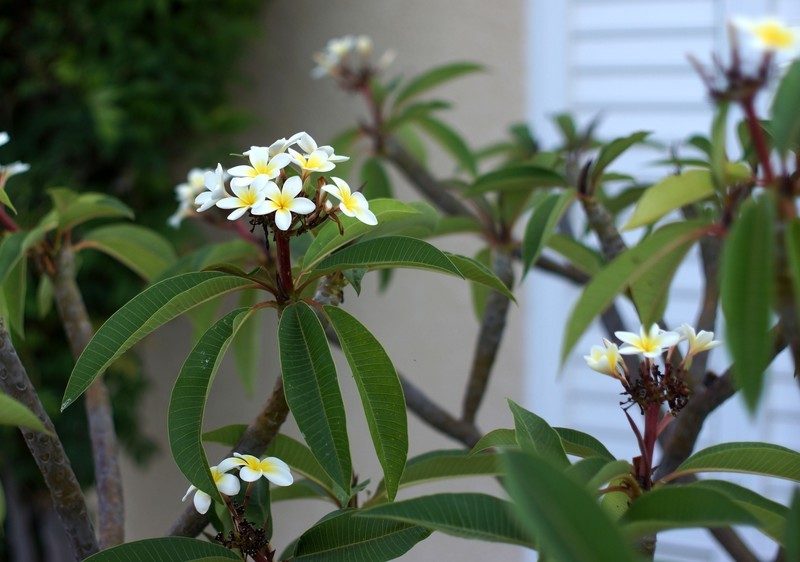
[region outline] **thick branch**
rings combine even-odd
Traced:
[[[460,442],[470,448],[474,446],[482,436],[480,432],[473,423],[456,419],[429,398],[415,385],[402,374],[398,373],[403,389],[407,407],[426,423],[440,432]]]
[[[615,224],[612,215],[595,199],[590,197],[586,197],[581,199],[582,204],[590,227],[595,233],[599,239],[601,250],[607,262],[611,262],[628,248],[623,241]]]
[[[124,502],[117,441],[114,425],[112,408],[107,389],[100,375],[85,392],[85,406],[92,448],[99,507],[100,544],[103,549],[124,543]],[[66,245],[59,251],[55,261],[56,271],[53,277],[54,295],[57,308],[74,358],[78,358],[93,336],[93,329],[78,286],[75,280],[75,256],[72,249]]]
[[[278,433],[289,412],[289,408],[285,398],[282,378],[280,375],[276,382],[271,395],[260,412],[247,428],[235,446],[229,451],[228,456],[232,456],[234,452],[253,455],[260,457]],[[197,512],[194,506],[190,504],[173,524],[168,534],[172,536],[184,536],[193,537],[199,535],[208,524],[208,517]]]
[[[492,290],[488,296],[473,358],[472,367],[467,386],[462,409],[462,419],[470,424],[474,423],[477,411],[486,392],[489,379],[505,329],[506,319],[510,304],[510,300],[502,294]],[[498,248],[493,253],[493,269],[495,273],[508,288],[512,287],[514,278],[511,257]]]
[[[449,191],[426,170],[402,145],[389,136],[385,141],[385,155],[405,176],[415,187],[444,213],[448,215],[474,217],[474,213],[456,196]]]
[[[70,542],[76,560],[81,560],[99,551],[99,549],[82,491],[50,418],[46,413],[32,384],[18,356],[2,321],[0,319],[0,389],[26,406],[37,416],[52,435],[42,434],[26,428],[21,428],[24,439],[50,491],[53,502]]]

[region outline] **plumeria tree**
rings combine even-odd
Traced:
[[[193,169],[176,191],[178,207],[169,224],[195,219],[237,234],[236,240],[206,245],[178,260],[165,240],[123,222],[91,228],[95,218],[128,219],[126,206],[106,196],[53,191],[53,210],[26,232],[2,209],[0,259],[5,307],[0,333],[4,423],[19,424],[55,500],[77,558],[93,560],[391,560],[435,532],[538,550],[543,559],[581,562],[653,559],[659,531],[691,527],[708,528],[735,560],[755,559],[733,528],[751,525],[776,542],[777,560],[799,558],[800,493],[787,506],[706,473],[743,472],[800,482],[800,453],[771,443],[724,443],[693,452],[702,422],[724,401],[741,391],[753,415],[758,415],[765,371],[776,354],[787,347],[798,365],[800,269],[797,168],[800,150],[800,62],[793,61],[778,78],[776,54],[800,44],[798,33],[777,21],[735,21],[730,59],[710,70],[694,61],[718,109],[709,137],[689,140],[699,157],[669,156],[676,172],[643,189],[632,176],[610,171],[619,156],[648,137],[644,131],[603,143],[564,114],[557,117],[564,144],[544,151],[526,127],[514,127],[512,140],[477,152],[435,114],[448,104],[426,98],[438,84],[481,69],[470,62],[447,65],[406,80],[383,78],[393,55],[375,57],[369,37],[334,38],[316,58],[315,77],[332,79],[365,102],[369,119],[325,146],[303,131],[245,151],[213,169]],[[553,428],[542,417],[509,400],[515,428],[481,432],[475,422],[501,342],[515,277],[538,267],[584,288],[568,319],[562,355],[566,359],[591,322],[599,316],[608,335],[585,356],[587,367],[621,384],[621,409],[640,454],[621,460],[597,438],[571,428]],[[199,315],[200,334],[176,378],[169,406],[169,440],[174,461],[191,485],[183,500],[193,499],[164,538],[124,543],[119,473],[102,373],[128,349],[172,318],[218,303],[234,292],[240,304],[223,314]],[[410,267],[470,282],[481,326],[459,416],[454,416],[396,370],[379,340],[340,304],[349,286],[357,293],[366,274]],[[99,541],[61,446],[16,353],[5,325],[19,332],[19,293],[28,260],[49,284],[77,362],[64,392],[63,410],[85,395],[94,450],[100,506]],[[281,374],[258,417],[204,432],[203,419],[210,387],[227,348],[241,352],[269,337],[278,340]],[[104,251],[143,276],[148,286],[93,333],[74,276],[75,254],[93,249]],[[351,460],[347,419],[331,348],[341,348],[355,381],[383,479],[360,480]],[[663,318],[673,274],[693,246],[699,245],[705,278],[699,318],[668,331]],[[282,501],[313,497],[329,503],[332,511],[298,537],[273,537],[272,519],[280,517]],[[396,501],[399,489],[460,476],[498,477],[508,494],[434,493]],[[408,459],[407,409],[464,447]],[[441,144],[459,165],[456,179],[438,179],[422,164],[419,132]],[[478,237],[487,244],[474,259],[442,251],[427,240],[456,231]],[[725,372],[707,372],[707,354],[722,344],[714,335],[721,305],[732,364]],[[386,166],[395,167],[429,202],[405,203],[393,198]],[[740,159],[726,143],[729,104],[742,106]],[[778,84],[767,121],[757,114],[754,99],[775,80]],[[363,153],[360,187],[338,167],[356,153]],[[638,315],[638,325],[627,327],[616,307],[617,298],[630,300]],[[271,312],[279,318],[277,334],[260,333],[253,318]],[[230,452],[212,467],[205,452],[205,442],[223,443]],[[759,58],[748,61],[738,39],[746,34],[756,42]],[[303,443],[280,432],[289,414],[298,423]],[[628,246],[619,231],[645,227],[638,243]],[[212,540],[195,539],[211,524],[217,532]],[[616,195],[608,188],[622,180],[632,185]],[[13,212],[10,198],[2,191],[2,204]],[[240,361],[243,382],[253,381]]]

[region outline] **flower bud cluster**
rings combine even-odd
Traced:
[[[583,358],[591,369],[621,381],[628,398],[624,404],[637,404],[644,413],[649,405],[667,403],[674,415],[687,404],[689,389],[684,381],[685,375],[696,355],[718,346],[722,343],[713,339],[713,332],[703,331],[698,332],[686,323],[674,331],[663,331],[656,323],[647,328],[641,325],[639,333],[621,331],[615,332],[615,336],[624,344],[621,348],[607,339],[603,340],[604,346],[593,346],[589,354]],[[638,355],[642,356],[637,377],[631,376],[623,360],[622,355]],[[687,343],[683,361],[675,368],[669,359],[681,342]],[[660,357],[664,358],[663,368],[654,361]]]
[[[337,80],[345,89],[356,90],[365,85],[371,77],[379,73],[389,66],[396,56],[393,51],[387,51],[373,62],[373,44],[370,37],[363,35],[358,36],[348,35],[343,37],[329,40],[324,50],[314,54],[313,58],[317,65],[312,71],[312,77],[319,78],[330,76]]]
[[[314,138],[303,131],[288,138],[282,138],[267,146],[253,146],[242,154],[250,163],[232,167],[225,172],[219,163],[215,171],[195,169],[190,172],[188,182],[176,186],[176,193],[180,207],[170,219],[170,225],[177,227],[184,217],[216,207],[230,211],[227,218],[233,222],[247,214],[274,230],[289,232],[300,222],[306,230],[312,228],[339,212],[370,225],[377,225],[377,219],[369,209],[369,204],[361,193],[352,191],[345,180],[331,176],[331,183],[324,177],[320,178],[316,192],[309,195],[309,179],[313,173],[325,173],[334,170],[337,164],[349,160],[349,156],[337,155],[331,146],[318,146]],[[327,194],[339,201],[336,205],[327,200]],[[228,181],[232,194],[225,188]]]
[[[287,463],[275,457],[268,457],[261,459],[254,456],[235,453],[233,457],[226,458],[217,465],[210,467],[211,475],[218,490],[225,498],[237,495],[240,490],[240,479],[250,485],[263,477],[274,484],[281,486],[290,486],[294,481]],[[194,491],[193,503],[198,513],[205,514],[208,510],[212,501],[210,495],[191,485],[181,501],[185,501]],[[238,469],[238,477],[229,471]]]

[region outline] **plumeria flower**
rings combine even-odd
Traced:
[[[292,136],[288,139],[284,138],[279,139],[272,144],[268,148],[269,157],[272,158],[278,154],[285,153],[288,148],[289,147],[297,142],[302,135],[307,134],[303,132],[299,132]],[[251,147],[252,149],[257,147]]]
[[[300,133],[296,142],[299,147],[308,155],[320,149],[328,155],[328,160],[331,162],[337,163],[346,161],[350,159],[348,156],[336,155],[333,148],[329,145],[317,146],[317,144],[313,137],[304,132]]]
[[[254,482],[262,477],[279,486],[290,486],[293,482],[293,478],[287,464],[283,461],[275,457],[268,457],[261,459],[251,455],[245,455],[234,452],[234,458],[230,460],[241,467],[239,477],[246,482]]]
[[[183,218],[191,215],[193,211],[193,203],[196,196],[204,189],[204,175],[208,170],[197,168],[192,168],[187,175],[187,181],[179,184],[175,188],[176,199],[179,203],[178,209],[168,220],[168,224],[172,227],[177,229]]]
[[[335,187],[328,184],[321,186],[323,190],[340,200],[339,208],[346,216],[353,217],[368,225],[376,225],[378,221],[375,215],[369,210],[369,206],[365,197],[359,192],[352,192],[349,185],[343,180],[336,177],[332,177]]]
[[[8,143],[10,139],[10,137],[7,132],[3,131],[1,132],[0,133],[0,146],[2,146]]]
[[[249,157],[251,165],[243,165],[235,166],[227,171],[232,176],[231,185],[232,190],[235,186],[248,186],[257,178],[263,178],[263,180],[271,180],[275,178],[279,175],[281,169],[290,163],[292,159],[289,155],[282,153],[278,153],[274,157],[270,157],[270,149],[267,147],[251,147],[251,149],[243,153]]]
[[[696,334],[694,328],[684,323],[676,331],[681,337],[680,341],[688,341],[689,345],[687,356],[693,356],[699,353],[707,351],[721,345],[722,341],[713,340],[714,336],[713,332],[702,330]]]
[[[234,475],[227,472],[238,465],[238,459],[231,458],[227,458],[217,465],[209,468],[214,482],[219,492],[227,496],[234,496],[240,492],[240,480]],[[201,514],[207,513],[212,501],[211,496],[191,485],[181,501],[185,501],[193,491],[195,492],[193,500],[194,505],[197,511]]]
[[[290,148],[288,150],[291,155],[294,162],[306,175],[312,172],[326,172],[331,170],[335,167],[335,163],[347,161],[349,157],[335,154],[333,149],[330,145],[318,146],[315,140],[311,136],[306,133],[301,133],[296,143],[303,152],[303,154]]]
[[[357,40],[351,34],[343,37],[329,40],[323,52],[316,53],[313,57],[318,66],[312,70],[312,77],[319,78],[329,75],[336,75],[339,67],[350,52],[356,46]]]
[[[597,345],[591,347],[590,354],[583,357],[589,367],[596,371],[621,380],[623,380],[617,368],[624,365],[617,345],[604,338],[603,341],[604,347]]]
[[[315,210],[316,206],[311,200],[304,197],[296,197],[302,192],[302,180],[297,175],[286,179],[281,190],[273,181],[268,183],[264,192],[267,199],[253,214],[267,214],[275,211],[275,224],[281,230],[286,231],[291,227],[292,219],[292,212],[302,215],[309,214]]]
[[[2,188],[3,182],[12,176],[28,171],[30,168],[29,164],[17,161],[7,165],[0,165],[0,178],[3,178],[0,182],[0,188]],[[10,141],[10,137],[7,132],[3,131],[0,134],[0,147],[6,144]]]
[[[681,336],[678,333],[665,331],[661,330],[658,325],[654,323],[646,332],[644,326],[640,326],[640,331],[638,335],[631,332],[619,331],[615,332],[616,337],[626,344],[618,352],[623,355],[640,354],[648,358],[655,358],[662,354],[664,350],[674,345],[679,341]]]
[[[764,18],[756,20],[740,17],[733,20],[734,25],[750,35],[752,44],[756,48],[760,50],[795,55],[800,49],[800,30],[795,27],[790,27],[776,18]]]
[[[231,188],[234,194],[233,196],[227,196],[216,202],[216,206],[223,209],[235,209],[226,217],[230,220],[236,220],[241,217],[249,210],[254,214],[265,214],[269,212],[264,209],[266,202],[267,185],[276,185],[262,176],[251,183],[247,185],[235,184],[231,180]]]
[[[194,204],[198,206],[197,211],[201,212],[205,211],[214,206],[222,199],[228,195],[225,189],[225,172],[219,163],[214,171],[206,171],[203,176],[203,184],[206,190],[195,196]]]

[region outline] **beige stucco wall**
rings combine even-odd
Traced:
[[[481,61],[489,72],[460,80],[437,93],[455,104],[444,118],[463,132],[472,146],[482,146],[502,138],[508,125],[523,118],[523,0],[488,2],[480,0],[274,0],[260,16],[264,33],[254,40],[243,67],[252,86],[235,92],[243,107],[255,113],[254,126],[241,136],[242,147],[268,142],[304,129],[322,142],[363,115],[363,108],[327,80],[311,80],[311,54],[322,47],[329,38],[351,33],[372,35],[378,52],[391,47],[398,55],[389,72],[410,75],[430,66],[455,60]],[[399,272],[386,295],[376,295],[376,278],[367,278],[361,298],[348,291],[345,306],[376,334],[399,369],[450,411],[458,414],[478,325],[471,310],[468,284],[429,273]],[[179,502],[187,484],[175,467],[164,442],[162,457],[143,472],[125,463],[128,538],[133,539],[161,535],[184,506]],[[178,321],[145,342],[147,372],[155,388],[146,405],[146,430],[152,435],[165,436],[169,391],[190,346],[188,322]],[[483,431],[512,425],[504,397],[519,397],[522,389],[521,308],[512,308],[506,339],[478,422]],[[227,360],[215,383],[206,418],[206,428],[250,421],[269,393],[278,367],[275,345],[269,341],[265,350],[265,375],[252,398],[245,396]],[[436,534],[410,551],[405,560],[446,560],[521,559],[520,549],[451,538]],[[350,374],[339,356],[339,370],[348,411],[354,462],[361,477],[379,481],[380,474]],[[275,543],[280,550],[330,508],[318,502],[304,501],[274,505]],[[453,448],[458,444],[429,429],[411,414],[409,427],[411,455],[438,448]],[[451,238],[436,242],[445,249],[471,254],[480,247],[476,241]],[[447,489],[500,491],[494,482],[459,481]],[[444,174],[452,170],[452,162],[434,151],[431,167]],[[410,200],[419,198],[406,186],[398,182],[400,196]],[[401,497],[442,489],[439,485],[407,491]],[[212,463],[223,449],[208,448]],[[265,318],[270,334],[275,328],[274,318]]]

